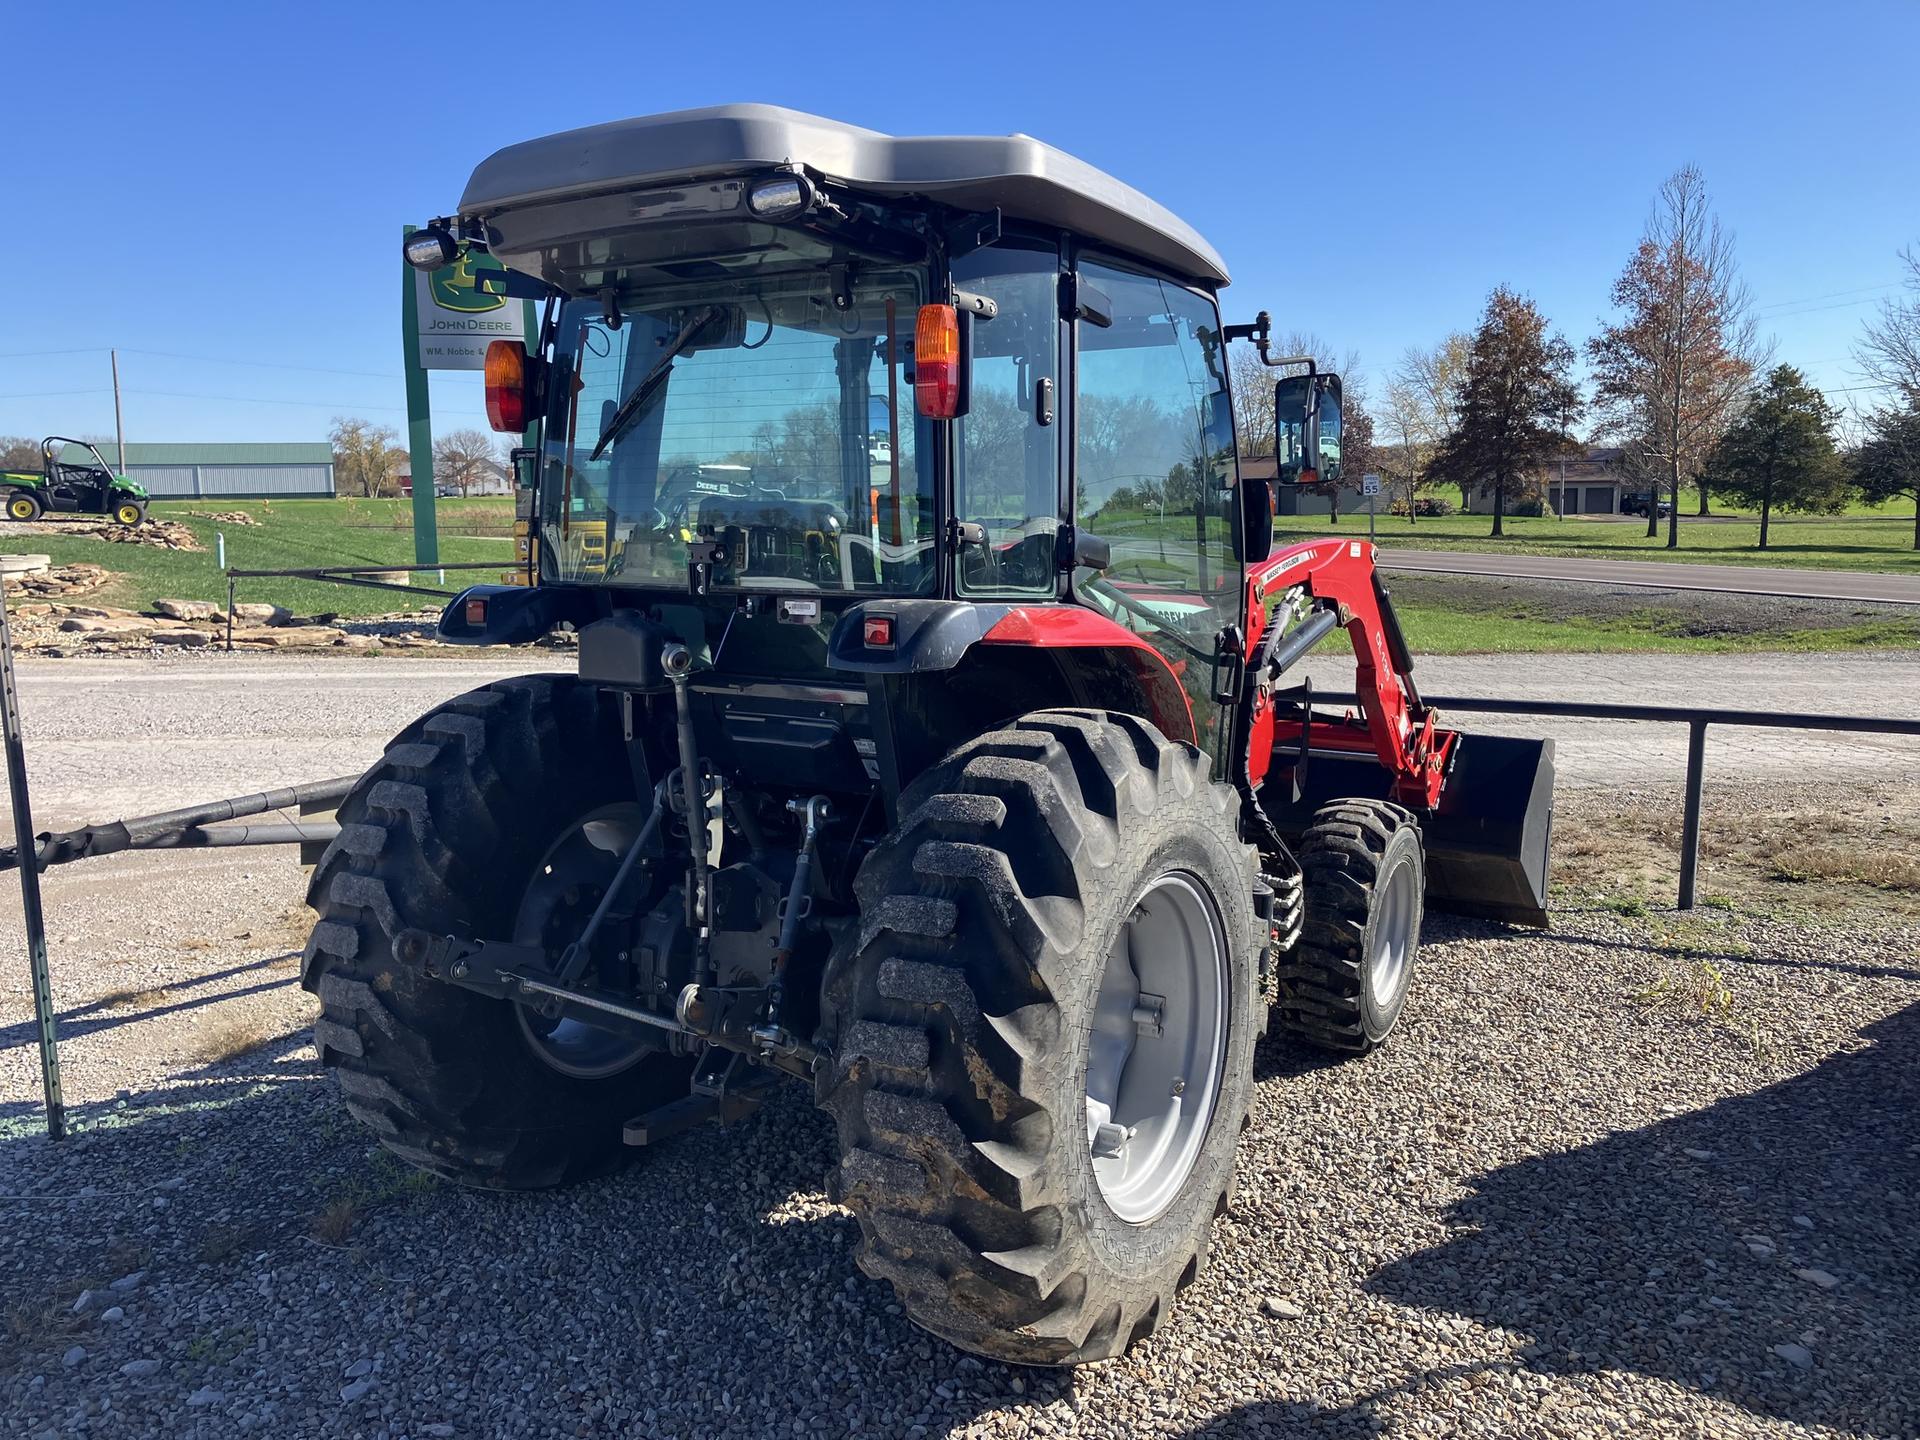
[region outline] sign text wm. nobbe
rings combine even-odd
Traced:
[[[493,339],[525,340],[525,304],[475,289],[475,272],[500,271],[500,263],[488,255],[465,253],[453,264],[433,271],[415,271],[415,301],[418,324],[418,363],[423,369],[482,370],[487,346]]]

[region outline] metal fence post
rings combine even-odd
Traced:
[[[1688,722],[1689,730],[1680,872],[1677,908],[1682,911],[1694,909],[1702,797],[1706,721],[1696,718]]]
[[[8,778],[20,864],[19,874],[49,1138],[60,1141],[67,1134],[58,1058],[55,1014],[53,1006],[39,878],[40,869],[32,822],[12,646],[3,587],[0,587],[0,726],[3,730]]]

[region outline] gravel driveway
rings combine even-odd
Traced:
[[[1920,1348],[1920,928],[1854,917],[1845,928],[1754,913],[1563,914],[1545,937],[1435,917],[1404,1029],[1376,1057],[1329,1066],[1274,1039],[1257,1053],[1258,1102],[1212,1265],[1159,1334],[1122,1361],[1065,1376],[977,1362],[919,1334],[851,1263],[855,1224],[821,1192],[835,1150],[829,1122],[793,1092],[735,1131],[682,1136],[616,1177],[543,1197],[475,1194],[421,1179],[370,1147],[315,1067],[292,961],[308,920],[291,854],[224,852],[93,861],[46,876],[68,1092],[88,1130],[61,1148],[39,1138],[38,1078],[12,886],[0,895],[0,1434],[381,1436],[774,1435],[1694,1435],[1915,1434]],[[350,769],[433,696],[478,683],[482,669],[388,661],[247,667],[243,686],[187,685],[196,663],[109,675],[107,662],[36,666],[26,683],[36,780],[117,812]],[[127,766],[187,725],[204,748],[162,775]],[[1501,675],[1439,660],[1422,668],[1431,690],[1494,688]],[[1914,692],[1912,668],[1866,671],[1880,696]],[[298,724],[320,727],[338,763],[314,766]],[[1573,682],[1531,661],[1500,688]],[[44,682],[52,670],[109,682],[65,691]]]

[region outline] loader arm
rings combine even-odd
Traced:
[[[1436,726],[1434,712],[1424,704],[1412,679],[1412,659],[1376,570],[1372,543],[1330,538],[1291,546],[1247,571],[1246,683],[1251,689],[1245,773],[1256,788],[1274,762],[1275,746],[1373,752],[1393,778],[1393,799],[1418,811],[1431,811],[1438,803],[1459,736]],[[1297,706],[1298,719],[1281,718],[1277,635],[1270,635],[1277,608],[1298,587],[1308,610],[1329,610],[1351,639],[1356,659],[1355,689],[1361,715],[1315,720],[1308,704]]]

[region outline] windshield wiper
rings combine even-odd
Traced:
[[[717,307],[708,306],[702,313],[686,322],[665,348],[659,359],[610,417],[595,446],[587,457],[589,461],[597,460],[617,436],[640,412],[652,396],[660,391],[674,362],[687,347],[697,333],[720,317],[721,313]]]

